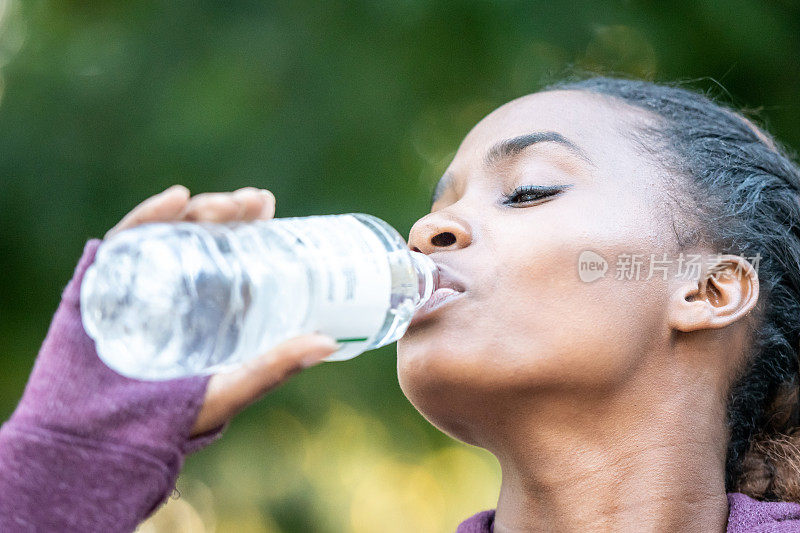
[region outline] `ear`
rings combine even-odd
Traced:
[[[700,280],[685,281],[674,291],[670,302],[669,321],[671,327],[680,331],[689,332],[704,329],[721,328],[733,323],[750,312],[757,302],[759,291],[758,275],[754,267],[743,257],[732,255],[720,255],[715,257],[716,263],[700,276]]]

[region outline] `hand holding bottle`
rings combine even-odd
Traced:
[[[317,363],[335,351],[337,346],[333,338],[318,334],[308,334],[289,339],[232,371],[215,374],[209,381],[204,404],[191,434],[198,435],[217,427],[301,370]],[[269,191],[247,187],[228,193],[202,193],[190,198],[190,190],[180,185],[176,185],[144,201],[136,207],[105,235],[106,240],[120,231],[151,222],[211,222],[220,223],[237,221],[270,220],[275,214],[275,198]]]

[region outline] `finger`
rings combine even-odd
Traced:
[[[174,185],[164,191],[145,200],[124,216],[120,222],[107,232],[104,238],[108,238],[119,232],[145,223],[152,222],[176,220],[186,205],[190,195],[189,189],[182,185]]]
[[[245,363],[239,368],[229,373],[229,396],[242,402],[250,403],[279,385],[292,375],[304,369],[314,365],[338,349],[338,344],[331,338],[325,335],[313,334],[294,338],[284,342],[262,355]]]
[[[239,214],[239,219],[248,221],[256,219],[262,212],[268,197],[262,193],[261,190],[253,187],[246,187],[237,190],[232,193],[233,198],[240,204],[241,210]]]
[[[332,353],[339,347],[331,337],[318,334],[312,334],[291,339],[280,344],[268,352],[246,363],[232,371],[215,375],[209,380],[204,403],[191,435],[200,434],[215,428],[231,418],[240,411],[283,383],[290,377],[305,368],[313,366]]]
[[[189,202],[183,215],[184,219],[188,221],[199,222],[207,222],[218,223],[238,220],[243,207],[233,197],[232,193],[202,193],[193,197]]]
[[[271,191],[264,189],[260,189],[261,193],[265,199],[265,203],[261,212],[258,216],[258,219],[267,220],[271,219],[274,217],[276,205],[276,200],[274,195]]]

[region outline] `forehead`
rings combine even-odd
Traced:
[[[475,168],[493,145],[507,139],[540,131],[552,131],[560,134],[578,145],[600,169],[618,166],[627,162],[628,167],[641,163],[642,156],[637,152],[630,138],[623,134],[636,124],[649,119],[645,111],[607,97],[583,91],[559,90],[531,94],[512,101],[495,110],[479,122],[464,139],[449,170],[455,174],[469,167]]]

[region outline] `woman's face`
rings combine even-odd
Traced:
[[[492,112],[469,132],[447,170],[430,213],[418,221],[411,230],[408,244],[459,274],[467,288],[464,293],[412,325],[398,344],[398,371],[401,388],[418,410],[438,428],[466,442],[481,443],[480,432],[528,399],[554,393],[583,403],[624,385],[629,376],[667,345],[671,336],[666,317],[671,280],[658,270],[648,279],[651,255],[676,259],[677,249],[671,214],[674,207],[663,188],[661,172],[626,135],[634,122],[649,119],[645,113],[594,94],[577,91],[554,91],[530,95],[511,102]],[[608,262],[605,275],[593,281],[581,281],[578,259],[584,251],[593,251]],[[506,195],[523,186],[535,186],[539,190],[512,205]],[[634,269],[618,265],[641,263],[638,281]]]

